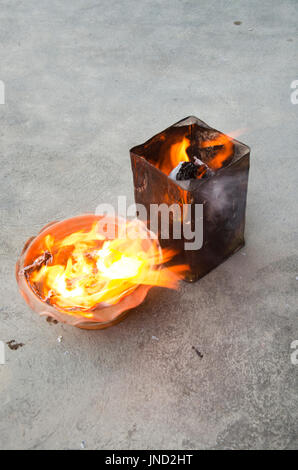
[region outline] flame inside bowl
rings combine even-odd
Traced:
[[[60,321],[83,327],[90,327],[91,322],[105,324],[116,320],[126,311],[141,303],[152,285],[175,288],[187,266],[179,266],[168,268],[161,266],[176,253],[168,251],[162,251],[157,239],[140,220],[127,221],[118,218],[94,215],[84,215],[52,224],[44,228],[39,235],[27,244],[17,265],[17,278],[21,292],[30,306],[40,314],[52,316]]]

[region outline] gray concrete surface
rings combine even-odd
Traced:
[[[298,339],[297,292],[298,282],[297,215],[297,106],[290,103],[290,83],[297,78],[297,35],[298,5],[296,1],[133,0],[121,2],[106,0],[36,1],[0,0],[0,79],[6,83],[6,105],[0,105],[1,186],[0,341],[20,341],[25,345],[17,350],[6,349],[6,365],[0,365],[0,448],[21,449],[76,449],[85,441],[88,449],[257,448],[298,449],[298,367],[290,362],[291,342]],[[14,264],[25,240],[48,222],[93,210],[100,202],[115,201],[118,194],[126,194],[133,202],[133,190],[128,149],[189,114],[194,114],[215,127],[227,132],[243,127],[248,129],[241,139],[253,148],[249,186],[245,248],[195,285],[183,284],[178,292],[153,289],[145,302],[122,324],[105,331],[87,332],[60,325],[50,325],[27,307],[18,292],[14,276]],[[191,347],[197,346],[204,356],[201,360]]]

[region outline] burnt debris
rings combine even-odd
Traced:
[[[46,319],[47,322],[51,324],[56,324],[54,325],[58,324],[58,321],[54,318],[50,316],[47,316]]]
[[[24,344],[22,343],[18,343],[14,340],[11,340],[6,343],[11,350],[18,350],[19,348],[24,346]]]
[[[183,162],[181,165],[179,170],[176,176],[176,180],[180,180],[178,181],[184,180],[193,179],[197,178],[198,168],[193,162]]]
[[[201,360],[203,357],[204,357],[202,353],[194,346],[192,346],[192,348],[196,353]]]
[[[205,178],[211,176],[212,172],[205,163],[204,163],[198,158],[194,156],[194,161],[188,162],[183,162],[178,165],[173,171],[170,176],[178,181],[193,179],[201,178]]]
[[[25,267],[24,267],[23,271],[26,275],[37,268],[39,268],[43,265],[47,265],[50,262],[52,261],[52,254],[48,251],[46,251],[36,259],[35,260],[33,263]]]

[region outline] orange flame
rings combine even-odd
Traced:
[[[234,149],[233,139],[237,137],[245,131],[245,129],[240,129],[230,133],[230,135],[220,134],[215,138],[205,141],[201,143],[201,148],[218,147],[215,151],[214,157],[205,164],[211,169],[214,170],[221,168],[226,160],[227,160],[233,155]],[[163,172],[168,175],[181,162],[189,162],[190,158],[188,157],[187,150],[191,143],[189,139],[185,135],[182,140],[173,144],[170,148],[169,154],[163,156],[162,160],[156,166]],[[203,168],[198,173],[197,178],[202,178],[208,168]]]
[[[220,147],[211,161],[208,162],[208,165],[211,169],[216,170],[222,167],[225,161],[233,155],[234,149],[234,145],[232,139],[242,134],[243,129],[239,129],[230,133],[230,135],[220,134],[214,139],[209,140],[202,143],[202,148],[214,147],[218,146]]]
[[[64,313],[81,315],[87,318],[92,318],[91,310],[100,304],[111,305],[118,303],[121,299],[137,288],[140,284],[145,285],[175,288],[188,266],[178,266],[167,268],[160,266],[173,257],[174,251],[162,251],[156,239],[145,239],[140,236],[135,237],[137,224],[139,229],[140,221],[132,221],[124,224],[120,230],[126,229],[126,236],[109,240],[98,230],[98,222],[93,223],[90,231],[77,231],[59,240],[50,234],[46,235],[43,240],[41,253],[36,253],[35,261],[25,269],[27,280],[36,294],[44,301],[52,305],[60,311]],[[44,262],[39,262],[43,258]]]
[[[168,175],[180,162],[189,162],[190,160],[186,152],[187,148],[190,146],[190,142],[188,138],[184,136],[182,141],[178,142],[174,144],[170,147],[169,155],[165,155],[162,161],[159,163],[158,168],[163,172]]]
[[[172,145],[170,151],[170,159],[171,169],[175,168],[180,162],[189,162],[190,160],[186,152],[187,148],[190,146],[190,142],[188,138],[184,137],[182,141]]]
[[[221,148],[217,151],[215,156],[207,163],[209,167],[214,170],[221,168],[226,160],[233,154],[233,149],[234,145],[230,137],[226,135],[219,135],[218,137],[212,140],[204,141],[202,144],[202,148],[206,148],[220,146]]]

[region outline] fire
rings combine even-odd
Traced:
[[[142,236],[146,229],[139,230],[144,225],[137,221],[122,222],[118,227],[118,232],[116,237],[112,239],[103,234],[102,225],[96,220],[89,230],[80,230],[63,237],[56,237],[51,233],[45,235],[36,253],[33,262],[24,268],[27,281],[32,289],[42,301],[46,302],[63,313],[92,318],[92,310],[98,306],[110,306],[115,304],[135,290],[140,285],[161,286],[175,288],[187,267],[183,266],[168,268],[161,265],[171,259],[175,252],[161,250],[157,239],[146,239]]]
[[[182,141],[176,143],[170,146],[169,155],[165,155],[162,161],[159,163],[158,168],[163,172],[168,175],[180,162],[189,162],[190,160],[187,154],[186,150],[190,145],[190,141],[187,137],[183,137]]]
[[[220,134],[214,139],[207,140],[201,143],[201,149],[210,148],[214,148],[214,155],[206,164],[212,170],[216,170],[222,167],[225,161],[226,161],[233,155],[234,149],[233,139],[239,136],[244,131],[241,129],[230,133],[230,135]],[[158,163],[158,168],[168,175],[181,162],[187,162],[191,161],[187,154],[187,150],[191,144],[190,140],[185,135],[182,140],[173,144],[170,148],[169,154]],[[203,169],[203,165],[201,169],[198,173],[197,178],[202,178],[207,170],[207,166]],[[197,157],[200,157],[199,149]]]
[[[216,170],[222,167],[225,161],[229,159],[233,155],[234,149],[234,145],[232,140],[242,134],[246,129],[239,129],[228,134],[230,135],[223,134],[219,134],[215,139],[207,140],[202,143],[202,148],[219,147],[214,157],[208,162],[208,166],[213,170]]]
[[[180,162],[189,162],[190,160],[188,156],[186,151],[189,146],[190,146],[190,142],[188,138],[184,137],[182,141],[172,145],[170,151],[170,159],[171,169],[175,168]]]
[[[224,163],[233,153],[234,145],[232,141],[232,138],[224,134],[220,134],[217,138],[203,142],[202,144],[202,148],[219,147],[219,148],[215,155],[208,163],[208,165],[211,169],[216,170],[222,167]]]

